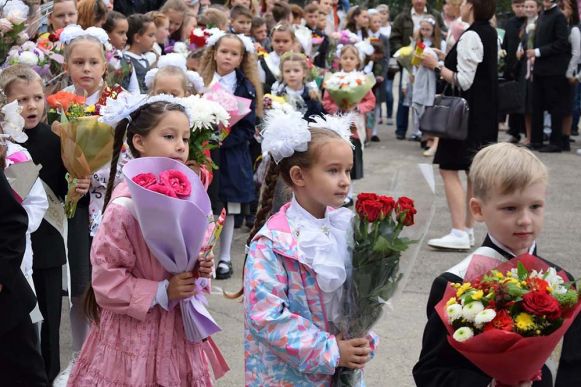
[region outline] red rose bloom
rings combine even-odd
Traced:
[[[162,194],[171,197],[176,198],[177,196],[176,194],[171,187],[165,185],[159,184],[155,184],[148,187],[147,188],[148,190]]]
[[[527,280],[527,284],[530,288],[532,290],[536,291],[547,292],[547,289],[549,286],[548,282],[540,278],[530,278],[528,279]]]
[[[555,320],[561,316],[561,311],[560,306],[557,300],[545,291],[533,291],[523,295],[522,306],[525,311],[531,314],[539,316],[545,316],[551,320]]]
[[[361,206],[361,209],[363,213],[363,217],[370,222],[375,222],[379,219],[382,212],[382,204],[376,201],[364,201]]]
[[[491,321],[484,326],[483,330],[486,331],[493,329],[497,329],[507,331],[512,331],[514,326],[514,321],[510,315],[507,311],[503,309],[504,310],[497,311],[496,317]]]
[[[368,201],[366,200],[377,201],[378,199],[378,195],[374,193],[361,193],[357,195],[357,201]]]
[[[163,171],[160,175],[161,184],[171,187],[173,191],[174,191],[178,198],[183,198],[188,197],[191,193],[191,185],[186,175],[181,172],[177,170],[166,170],[168,171]]]
[[[137,175],[132,178],[132,181],[142,187],[147,188],[155,184],[157,184],[157,179],[155,175],[151,173],[142,173]]]
[[[378,201],[382,204],[382,217],[384,218],[389,216],[394,209],[396,204],[393,198],[387,196],[381,195],[378,197]]]
[[[414,224],[414,216],[417,212],[414,206],[413,200],[402,195],[398,200],[395,208],[398,219],[402,222],[404,226],[410,226]]]

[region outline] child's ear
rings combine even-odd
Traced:
[[[484,221],[484,217],[482,209],[482,204],[483,204],[481,199],[475,198],[474,197],[470,199],[469,204],[470,210],[472,215],[475,220],[479,222],[483,222]]]
[[[304,187],[305,185],[305,179],[304,174],[301,168],[300,167],[295,165],[296,166],[291,167],[291,168],[289,172],[290,177],[293,184],[294,185],[298,187]]]
[[[140,134],[135,134],[132,139],[132,141],[134,148],[140,153],[138,154],[143,154],[145,153],[145,149],[143,141],[144,140],[143,136],[139,135]]]

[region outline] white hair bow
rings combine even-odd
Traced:
[[[208,47],[212,47],[216,44],[218,40],[228,34],[223,31],[216,28],[213,28],[207,31],[210,35],[207,40],[206,45]],[[246,52],[255,53],[255,48],[253,43],[250,38],[242,34],[238,34],[234,36],[236,36],[240,39],[243,44],[244,48]]]
[[[307,125],[312,128],[317,128],[330,130],[336,132],[343,139],[351,144],[350,138],[351,136],[351,127],[354,121],[354,113],[348,113],[341,115],[332,115],[328,114],[323,116],[312,116],[309,118],[313,121]]]
[[[161,56],[158,61],[157,68],[148,71],[145,76],[145,84],[149,90],[152,88],[158,70],[165,67],[172,66],[176,67],[184,71],[188,82],[194,87],[197,92],[203,92],[205,89],[203,78],[198,73],[187,69],[187,61],[185,57],[177,53],[171,53],[166,55]]]
[[[275,162],[278,163],[283,159],[292,156],[296,151],[303,152],[307,151],[309,143],[311,139],[311,134],[308,128],[308,124],[302,117],[302,113],[295,111],[286,111],[279,109],[273,109],[266,112],[265,123],[265,128],[262,133],[263,139],[261,144],[263,153],[269,153]]]
[[[90,27],[85,30],[79,25],[72,24],[65,27],[61,33],[59,40],[64,44],[70,44],[71,41],[82,36],[91,36],[95,38],[102,44],[105,46],[108,44],[109,40],[108,34],[101,28],[95,27]]]

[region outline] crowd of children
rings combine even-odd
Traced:
[[[244,274],[245,345],[246,385],[328,386],[337,367],[360,369],[372,358],[378,340],[372,333],[366,338],[342,338],[331,325],[341,295],[328,279],[338,267],[344,274],[348,256],[345,237],[352,216],[353,180],[364,178],[365,147],[380,141],[377,126],[383,122],[382,105],[386,103],[388,120],[392,115],[394,74],[400,70],[393,60],[388,5],[370,9],[329,0],[308,1],[303,8],[281,1],[228,0],[224,5],[178,0],[135,2],[92,0],[53,0],[44,24],[31,9],[28,23],[39,25],[28,37],[36,45],[46,33],[50,42],[50,72],[41,73],[29,60],[5,65],[0,74],[0,105],[19,104],[25,138],[7,132],[6,166],[31,160],[42,165],[37,181],[22,202],[28,216],[22,273],[36,293],[39,309],[29,314],[36,326],[43,366],[28,374],[18,368],[18,356],[9,363],[0,349],[0,370],[13,363],[8,379],[24,385],[53,385],[209,386],[228,369],[211,338],[198,343],[188,342],[176,303],[197,293],[196,277],[224,279],[232,277],[232,246],[235,230],[244,223],[250,230]],[[215,217],[226,211],[216,259],[202,260],[193,273],[169,274],[149,249],[131,206],[131,195],[121,172],[128,161],[142,157],[168,157],[201,170],[188,159],[192,122],[184,98],[203,94],[216,84],[230,94],[250,101],[249,113],[229,128],[229,133],[210,155],[218,170],[202,172]],[[504,239],[486,200],[518,193],[517,201],[534,200],[535,216],[542,218],[546,172],[534,155],[506,144],[479,157],[471,172],[474,183],[488,186],[472,205],[475,215],[487,224],[490,234],[485,243],[506,259],[535,247],[534,235],[525,247]],[[47,123],[46,96],[60,90],[84,97],[82,104],[115,128],[111,163],[89,175],[71,179],[61,155],[61,142]],[[441,297],[438,279],[433,287],[422,356],[413,373],[419,385],[489,383],[491,379],[472,366],[466,366],[470,379],[455,375],[451,364],[434,365],[450,356],[441,324],[432,314],[434,297]],[[434,103],[438,80],[434,70],[420,66],[401,70],[401,103],[413,110],[412,140],[423,142],[426,157],[434,154],[438,139],[423,137],[419,123],[424,110]],[[334,72],[368,75],[374,84],[356,104],[344,105],[324,85]],[[449,47],[436,17],[427,14],[415,20],[412,43],[424,47],[424,54],[443,59]],[[73,356],[67,367],[61,371],[59,342],[62,301],[63,266],[67,271]],[[510,185],[513,177],[495,157],[517,159],[536,172],[518,187]],[[268,120],[273,99],[281,99],[292,110],[286,122]],[[67,190],[78,199],[75,215],[66,221],[61,209]],[[576,361],[565,339],[563,376]],[[351,117],[345,126],[327,124],[328,114]],[[106,107],[118,98],[128,103],[121,110],[108,111]],[[0,301],[11,283],[0,272]],[[488,178],[483,165],[498,165],[498,177]],[[534,23],[533,0],[528,1],[529,23]],[[129,103],[143,96],[145,103]]]

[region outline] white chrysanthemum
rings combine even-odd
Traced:
[[[453,337],[456,341],[461,342],[463,342],[473,337],[475,335],[474,334],[473,330],[469,327],[463,327],[459,328],[454,332]]]
[[[477,314],[484,310],[484,308],[483,304],[479,301],[473,301],[463,306],[462,314],[463,318],[467,320],[467,321],[474,322],[474,320]]]
[[[459,304],[453,304],[446,307],[446,313],[448,317],[448,321],[451,323],[456,320],[462,317],[462,306]]]
[[[222,106],[216,102],[201,98],[200,96],[193,95],[183,99],[185,104],[187,105],[192,113],[192,129],[197,130],[205,128],[208,129],[218,125],[227,126],[230,119],[230,116]]]
[[[38,56],[33,53],[33,52],[28,51],[24,51],[19,54],[19,55],[18,59],[19,63],[33,66],[38,64],[39,60]]]
[[[476,315],[474,320],[475,324],[479,326],[487,323],[491,321],[496,317],[496,313],[494,310],[490,309],[485,309]]]

